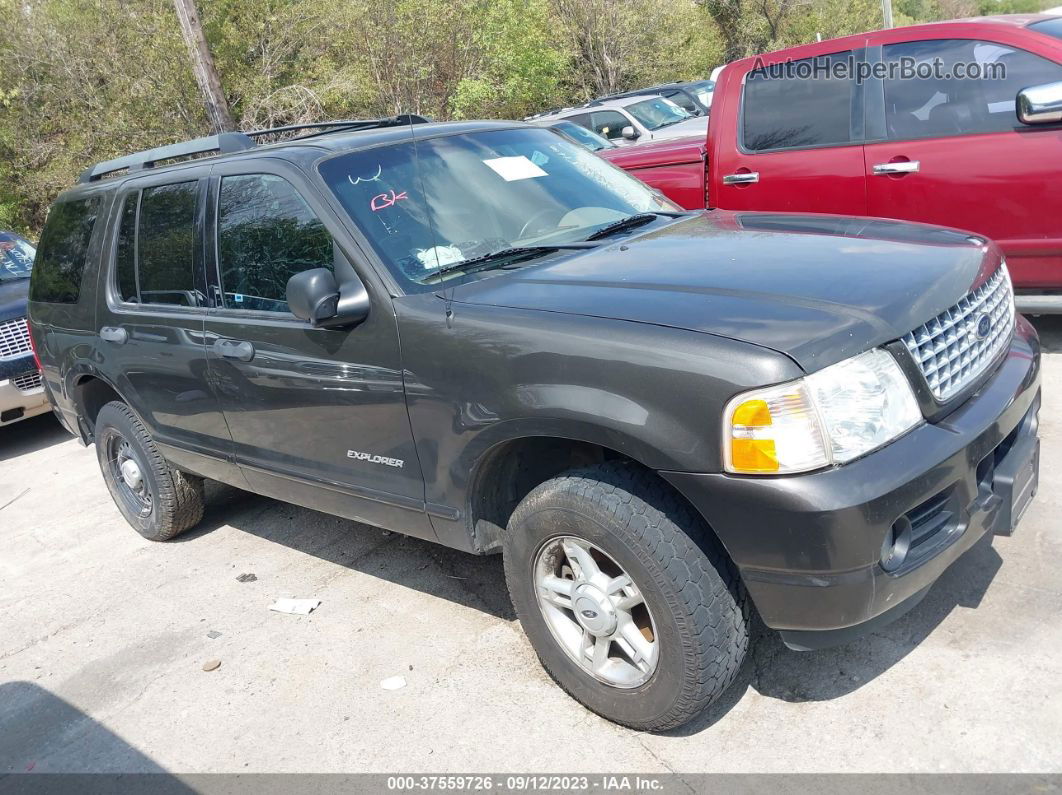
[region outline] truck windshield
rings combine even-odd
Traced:
[[[423,285],[448,266],[514,248],[540,246],[545,253],[549,246],[585,241],[593,233],[621,219],[641,213],[682,211],[640,182],[553,131],[534,128],[514,128],[435,137],[347,153],[329,159],[319,166],[323,179],[384,261],[401,281]],[[549,255],[571,255],[570,249],[550,250]]]
[[[7,280],[27,278],[31,275],[31,271],[36,252],[33,246],[23,239],[15,235],[7,233],[0,233],[0,280]]]
[[[663,97],[633,103],[624,108],[632,115],[647,129],[651,131],[692,118],[691,114],[673,102]]]

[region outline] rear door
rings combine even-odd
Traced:
[[[1015,117],[1015,97],[1023,87],[1062,80],[1062,65],[1009,43],[969,38],[906,40],[870,49],[871,57],[885,61],[885,78],[867,86],[868,138],[865,151],[869,214],[968,229],[993,239],[1003,247],[1016,286],[1027,288],[1062,287],[1062,193],[1057,176],[1062,157],[1062,125],[1024,126]],[[924,66],[924,77],[901,72],[903,65]],[[943,68],[931,76],[927,66],[937,62]]]
[[[97,315],[99,370],[112,380],[146,424],[168,459],[197,473],[231,482],[239,477],[232,461],[231,441],[208,376],[204,332],[206,285],[203,267],[201,218],[206,185],[202,169],[175,174],[171,173],[127,182],[116,197],[117,209],[105,261],[107,278],[101,288],[105,298]]]
[[[709,156],[711,206],[739,210],[798,211],[858,215],[865,214],[866,204],[862,146],[863,117],[855,71],[863,50],[846,50],[755,68],[758,62],[748,62],[746,74],[731,74],[726,87],[727,102],[721,113],[712,115],[712,143]]]
[[[216,165],[211,179],[208,229],[209,277],[212,305],[206,323],[211,375],[221,401],[239,465],[253,490],[281,499],[434,540],[424,507],[424,485],[406,410],[396,317],[390,299],[367,268],[360,268],[357,250],[335,217],[298,170],[276,159]],[[354,262],[373,304],[367,321],[352,329],[315,329],[291,315],[286,302],[287,280],[297,272],[320,267],[336,270],[339,281]]]

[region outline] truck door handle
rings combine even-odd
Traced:
[[[724,176],[722,181],[724,185],[747,184],[758,183],[759,179],[759,172],[743,172]]]
[[[213,346],[214,350],[221,356],[225,358],[234,359],[247,362],[251,361],[255,355],[255,350],[253,344],[247,341],[243,341],[231,339],[218,339]]]
[[[128,333],[126,329],[122,327],[102,327],[99,332],[100,339],[117,344],[124,344],[128,339]]]
[[[873,165],[872,169],[874,175],[902,174],[918,172],[920,168],[920,161],[905,161],[881,163]]]

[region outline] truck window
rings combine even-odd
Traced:
[[[97,195],[89,198],[59,203],[51,208],[41,239],[33,271],[30,292],[30,300],[53,303],[76,303],[80,293],[82,276],[84,271],[90,239],[97,217],[100,200]]]
[[[333,260],[333,240],[325,227],[290,183],[277,175],[258,174],[226,177],[222,179],[219,198],[217,224],[218,269],[224,309],[236,309],[287,312],[286,287],[291,276],[305,270],[323,267],[331,269]]]
[[[1027,52],[991,42],[959,39],[906,42],[885,46],[883,52],[885,63],[901,64],[903,59],[910,59],[910,63],[929,66],[939,59],[941,66],[937,73],[926,77],[906,77],[897,72],[889,75],[884,82],[887,132],[892,140],[998,132],[1022,128],[1015,115],[1015,101],[1018,91],[1029,86],[1062,80],[1062,66]],[[972,79],[959,71],[972,68],[983,70],[977,79]]]
[[[834,66],[853,57],[851,51],[774,65],[748,73],[743,91],[742,143],[745,149],[754,152],[817,146],[841,145],[854,142],[851,132],[852,104],[855,82],[853,75],[839,77],[834,75]]]
[[[203,294],[196,288],[194,274],[195,224],[197,197],[197,182],[189,181],[144,189],[142,193],[138,232],[138,277],[141,303],[192,306],[204,306]]]

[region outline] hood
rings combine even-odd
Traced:
[[[651,132],[653,141],[666,140],[690,136],[699,136],[704,139],[707,134],[709,116],[700,117],[693,117],[674,124],[669,125]]]
[[[28,279],[0,280],[0,322],[27,315],[27,303],[30,280]]]
[[[673,222],[662,222],[650,231],[570,256],[455,287],[454,301],[593,316],[680,328],[744,341],[783,352],[809,373],[899,337],[948,308],[995,270],[1001,260],[997,249],[966,232],[901,222],[819,215],[789,215],[708,211]]]

